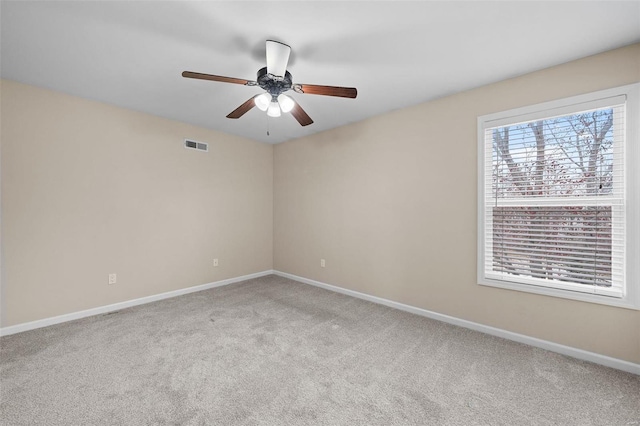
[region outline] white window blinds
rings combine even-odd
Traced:
[[[624,171],[625,125],[625,96],[618,96],[529,115],[525,117],[510,117],[484,123],[484,134],[484,277],[490,279],[622,298],[624,292],[625,226],[625,175]]]

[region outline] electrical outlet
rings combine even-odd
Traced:
[[[115,273],[108,275],[108,283],[109,285],[116,284],[117,280],[117,277]]]
[[[320,265],[323,269],[326,266],[325,259],[321,259],[320,261]]]
[[[214,267],[218,267],[219,266],[219,262],[217,258],[213,260],[213,265]]]

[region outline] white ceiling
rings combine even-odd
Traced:
[[[55,2],[1,1],[1,73],[2,77],[274,144],[367,118],[372,116],[640,41],[640,1],[498,2],[455,2],[170,2],[148,1]],[[359,90],[356,100],[291,93],[316,123],[303,128],[289,115],[269,120],[270,137],[267,133],[267,114],[255,108],[236,121],[224,116],[255,94],[261,92],[260,88],[181,78],[181,72],[186,70],[255,80],[256,71],[264,65],[265,40],[271,38],[288,44],[293,48],[289,68],[295,83],[353,86]]]

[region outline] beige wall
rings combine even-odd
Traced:
[[[640,48],[639,44],[402,110],[298,140],[273,146],[5,80],[1,84],[2,271],[2,327],[274,268],[286,272],[562,344],[640,363],[640,311],[629,310],[480,286],[476,285],[476,120],[479,115],[640,81]],[[182,140],[186,137],[210,143],[208,155],[183,149]],[[107,274],[118,273],[118,284],[107,286]],[[319,268],[320,257],[327,259],[327,268]],[[218,269],[211,266],[214,257],[221,259]]]
[[[640,363],[640,311],[611,307],[476,285],[477,179],[477,116],[489,113],[640,81],[640,44],[631,46],[398,111],[361,122],[275,146],[274,157],[274,269],[484,324],[634,362]],[[326,259],[326,268],[320,268],[320,258]]]
[[[244,139],[47,90],[3,80],[1,86],[2,247],[4,252],[2,327],[266,270],[272,269],[273,147]],[[182,144],[185,137],[209,143],[209,153],[186,150]],[[107,285],[108,273],[117,273],[118,284]],[[213,258],[219,258],[220,267],[212,267]]]

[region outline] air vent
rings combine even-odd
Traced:
[[[185,139],[184,144],[185,148],[190,149],[200,150],[201,151],[208,152],[208,144],[206,143]]]

